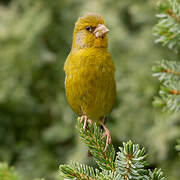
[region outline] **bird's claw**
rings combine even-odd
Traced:
[[[85,131],[87,123],[88,121],[91,125],[92,123],[93,122],[89,119],[88,118],[86,115],[82,115],[81,118],[80,122],[81,124],[84,120],[83,131]]]
[[[106,151],[107,148],[110,143],[111,143],[111,135],[110,135],[110,132],[103,123],[100,124],[102,125],[105,131],[102,137],[103,140],[106,137],[106,145],[105,145],[105,148],[104,151]],[[107,136],[107,137],[106,137]]]

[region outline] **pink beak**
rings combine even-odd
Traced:
[[[103,26],[103,24],[99,24],[94,31],[95,32],[93,32],[96,37],[101,37],[110,31],[109,30],[104,24]]]

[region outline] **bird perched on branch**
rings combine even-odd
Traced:
[[[109,31],[105,24],[103,17],[98,14],[93,13],[89,13],[84,16],[79,18],[75,24],[73,35],[73,40],[72,47],[71,51],[68,56],[65,63],[64,68],[66,75],[65,84],[66,94],[68,102],[71,107],[81,118],[81,122],[85,121],[83,128],[85,130],[87,122],[95,121],[101,125],[105,131],[103,137],[104,139],[107,135],[105,150],[110,143],[111,139],[110,133],[104,124],[105,117],[110,113],[114,105],[116,92],[114,74],[115,70],[113,61],[111,56],[107,49],[108,43],[107,34]]]

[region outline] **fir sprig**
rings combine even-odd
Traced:
[[[112,144],[109,144],[108,148],[107,148],[105,152],[105,148],[106,140],[104,139],[102,140],[103,133],[101,128],[94,123],[92,125],[88,124],[86,128],[86,131],[83,130],[83,125],[84,124],[80,123],[80,117],[78,120],[78,124],[77,129],[78,129],[81,140],[89,147],[90,152],[97,163],[100,167],[101,169],[115,171],[114,158],[115,160],[115,151]]]
[[[124,178],[125,179],[141,179],[147,174],[147,170],[144,169],[147,163],[145,162],[146,156],[145,150],[143,147],[141,150],[138,144],[134,145],[130,140],[128,143],[123,143],[123,147],[120,147],[119,150],[120,150],[117,154],[116,160],[117,172],[119,172]]]
[[[98,169],[95,169],[95,171],[92,167],[78,163],[77,162],[73,162],[71,166],[69,165],[61,165],[60,168],[60,176],[65,177],[63,178],[67,178],[74,179],[72,178],[83,179],[96,180],[99,175],[100,174]]]
[[[160,89],[159,92],[159,97],[156,97],[154,101],[154,105],[164,107],[165,110],[169,109],[170,110],[175,111],[175,112],[180,110],[180,63],[175,61],[171,61],[163,60],[162,61],[157,63],[158,64],[153,67],[153,76],[159,77],[158,78],[161,83]]]
[[[159,107],[163,107],[163,110],[170,110],[176,112],[180,110],[180,63],[175,61],[171,61],[163,60],[157,64],[153,67],[153,76],[159,77],[158,78],[161,84],[158,97],[155,97],[155,99],[153,103],[154,105]],[[164,45],[166,45],[171,49],[175,50],[177,53],[180,49],[180,4],[175,0],[168,0],[166,4],[160,2],[158,7],[161,13],[156,16],[160,18],[160,19],[158,24],[157,24],[154,29],[155,35],[159,38],[157,38],[156,42],[160,42]]]
[[[119,147],[119,153],[118,151],[115,158],[115,151],[112,144],[109,145],[105,152],[104,150],[105,146],[105,141],[102,137],[103,133],[100,127],[96,123],[88,124],[85,131],[83,129],[83,124],[81,123],[79,118],[77,127],[81,140],[88,146],[91,153],[95,161],[99,165],[100,169],[95,169],[89,166],[77,163],[73,163],[70,165],[60,165],[60,176],[66,178],[70,179],[105,180],[136,180],[134,179],[143,180],[152,180],[156,179],[160,180],[164,180],[164,178],[161,170],[156,170],[152,171],[146,169],[147,162],[146,161],[146,153],[144,148],[140,148],[139,144],[134,144],[130,141],[123,143],[123,147]]]
[[[166,81],[170,81],[168,80],[174,79],[178,81],[179,79],[180,81],[180,63],[175,61],[171,61],[163,60],[159,62],[157,62],[157,63],[152,69],[154,74],[153,75],[153,76],[157,76],[158,78],[161,82]]]
[[[153,173],[151,170],[148,170],[148,176],[145,176],[145,179],[148,180],[165,180],[165,177],[163,175],[163,171],[160,169],[156,169],[158,168],[154,169]]]
[[[159,3],[158,6],[160,12],[161,13],[156,16],[159,18],[159,21],[154,28],[154,35],[157,36],[156,43],[162,43],[162,45],[174,50],[177,52],[179,51],[180,47],[180,24],[180,5],[175,1],[177,0],[167,0],[165,5],[164,1]]]

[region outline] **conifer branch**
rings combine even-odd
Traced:
[[[180,63],[175,61],[171,61],[163,60],[159,62],[157,62],[155,66],[154,65],[152,69],[153,73],[153,76],[159,77],[157,78],[161,81],[163,81],[171,79],[180,80],[180,76],[179,78],[180,72]]]
[[[146,177],[145,175],[145,179],[148,180],[165,180],[165,177],[163,175],[163,171],[160,169],[156,169],[158,168],[154,169],[153,173],[151,170],[148,170],[148,175],[150,176]]]
[[[170,110],[176,112],[180,110],[180,63],[175,61],[171,61],[163,60],[161,62],[157,62],[159,63],[153,67],[154,76],[158,77],[159,80],[161,84],[158,97],[155,97],[155,99],[153,103],[155,106],[161,107],[165,110]],[[154,34],[159,38],[155,41],[162,43],[162,45],[166,46],[171,49],[175,50],[175,52],[179,52],[180,48],[180,4],[175,0],[168,0],[168,4],[160,3],[159,4],[159,9],[161,13],[161,14],[157,15],[160,19],[158,23],[154,28]],[[180,146],[177,145],[176,148],[178,151],[180,148]]]
[[[63,178],[67,178],[74,179],[72,178],[83,179],[94,180],[98,179],[99,171],[100,170],[96,169],[94,170],[92,167],[85,165],[75,162],[70,166],[71,165],[60,165],[60,176],[65,177]]]
[[[176,72],[170,69],[165,69],[161,72],[164,72],[176,75],[180,75],[180,72]]]
[[[159,10],[160,12],[161,13],[156,16],[159,18],[159,21],[154,28],[154,35],[157,36],[157,40],[154,42],[158,43],[162,43],[163,46],[167,46],[170,50],[171,49],[175,50],[175,52],[178,52],[180,48],[180,41],[179,43],[180,35],[180,30],[179,32],[180,26],[180,5],[175,1],[177,0],[168,0],[166,5],[164,2],[160,2],[158,5]]]
[[[164,110],[168,110],[167,109],[174,111],[179,111],[180,107],[180,67],[180,63],[179,62],[163,60],[162,61],[157,63],[158,64],[153,67],[153,76],[159,77],[158,78],[161,84],[159,92],[159,97],[155,97],[154,104],[156,106],[164,107],[163,108]]]
[[[144,147],[141,149],[138,144],[134,144],[130,141],[123,143],[123,147],[119,147],[119,153],[118,151],[115,159],[115,152],[112,144],[110,144],[108,148],[104,152],[105,144],[105,140],[102,139],[102,131],[96,123],[88,124],[85,131],[83,129],[83,125],[78,118],[78,123],[77,127],[81,140],[88,146],[91,153],[93,157],[99,166],[100,170],[81,164],[77,163],[72,163],[72,165],[60,165],[60,176],[66,178],[70,179],[105,180],[136,180],[134,179],[143,180],[152,180],[156,179],[160,180],[164,180],[164,178],[161,170],[156,170],[156,169],[152,172],[146,169],[146,155]]]
[[[134,145],[133,145],[131,141],[130,141],[126,143],[123,143],[123,147],[121,147],[119,148],[120,152],[117,153],[116,162],[117,168],[117,172],[119,172],[122,176],[124,180],[133,179],[143,179],[144,175],[148,174],[146,173],[148,172],[144,169],[146,165],[147,164],[145,160],[146,158],[145,150],[143,147],[141,150],[138,144]]]
[[[180,24],[180,18],[170,9],[166,9],[165,12],[166,13],[174,19],[174,20]]]
[[[176,90],[170,90],[170,94],[175,95],[180,95],[180,91]]]
[[[80,123],[80,117],[78,120],[78,124],[77,128],[81,139],[89,148],[90,152],[97,163],[100,167],[102,169],[108,170],[115,171],[114,159],[115,157],[115,151],[112,144],[109,144],[105,152],[105,148],[106,140],[104,139],[102,140],[103,133],[99,126],[96,125],[96,123],[93,123],[93,125],[88,124],[86,127],[86,131],[83,130],[83,125],[84,124]]]

